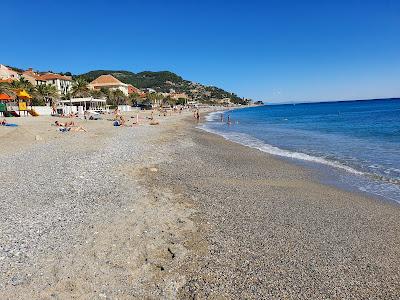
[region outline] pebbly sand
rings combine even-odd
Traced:
[[[259,151],[235,144],[195,128],[193,118],[185,114],[160,118],[160,126],[145,125],[129,128],[113,128],[109,121],[87,121],[88,132],[60,133],[49,125],[51,118],[19,119],[21,126],[17,128],[0,128],[0,137],[4,138],[0,151],[1,207],[0,226],[0,299],[160,299],[188,298],[265,299],[399,299],[400,210],[398,205],[373,199],[343,191],[316,182],[309,171],[282,161]]]

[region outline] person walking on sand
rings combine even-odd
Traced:
[[[200,117],[199,110],[197,110],[196,113],[196,119],[198,123],[200,119]]]

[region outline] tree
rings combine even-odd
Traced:
[[[168,96],[162,100],[162,105],[165,106],[171,106],[171,107],[175,105],[177,101],[174,99],[170,97],[172,96]]]
[[[72,94],[68,91],[68,92],[60,97],[64,100],[68,100],[72,98]]]
[[[179,105],[185,105],[187,102],[188,101],[184,98],[179,98],[178,100],[177,98],[176,104]]]
[[[0,93],[2,93],[6,94],[10,96],[15,96],[15,93],[12,87],[9,83],[3,82],[1,82],[0,85]]]
[[[108,92],[107,90],[105,94],[102,90],[91,90],[90,93],[91,97],[95,98],[96,99],[102,99],[106,97],[108,93]]]
[[[77,78],[72,87],[72,93],[71,91],[72,96],[77,97],[89,97],[90,95],[90,91],[88,87],[88,84],[85,79],[81,78]]]
[[[150,93],[148,94],[147,95],[147,99],[151,102],[153,106],[157,106],[160,105],[161,102],[164,97],[162,94],[156,93]]]
[[[56,105],[60,96],[57,89],[54,85],[41,84],[41,85],[36,86],[36,88],[33,94],[33,98],[32,103],[34,105],[44,105],[45,103],[50,101],[54,105]]]
[[[109,90],[108,99],[110,105],[119,105],[126,104],[127,97],[125,95],[121,90],[117,89],[113,90]]]
[[[141,99],[139,94],[135,93],[133,93],[128,96],[128,101],[130,105],[135,105],[141,103]]]
[[[24,90],[28,92],[29,93],[33,93],[35,89],[35,88],[29,81],[22,77],[18,80],[12,81],[11,86],[13,89],[18,90]]]

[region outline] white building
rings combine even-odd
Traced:
[[[57,74],[49,73],[46,74],[37,76],[36,79],[36,85],[46,84],[55,86],[60,94],[64,95],[71,91],[72,87],[72,78],[69,76],[65,76]]]
[[[0,65],[0,79],[3,80],[11,79],[14,80],[18,80],[20,77],[19,73],[1,64]]]
[[[99,89],[104,88],[112,90],[121,90],[124,94],[124,95],[128,96],[129,92],[128,84],[123,83],[113,76],[111,75],[102,75],[100,76],[94,80],[88,85],[90,89],[97,90],[101,90]]]

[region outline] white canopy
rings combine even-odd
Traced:
[[[89,102],[96,103],[94,102],[101,103],[106,103],[106,100],[104,99],[97,99],[90,97],[86,97],[88,98],[74,98],[67,100],[60,100],[59,103],[63,104],[78,103],[85,102]]]

